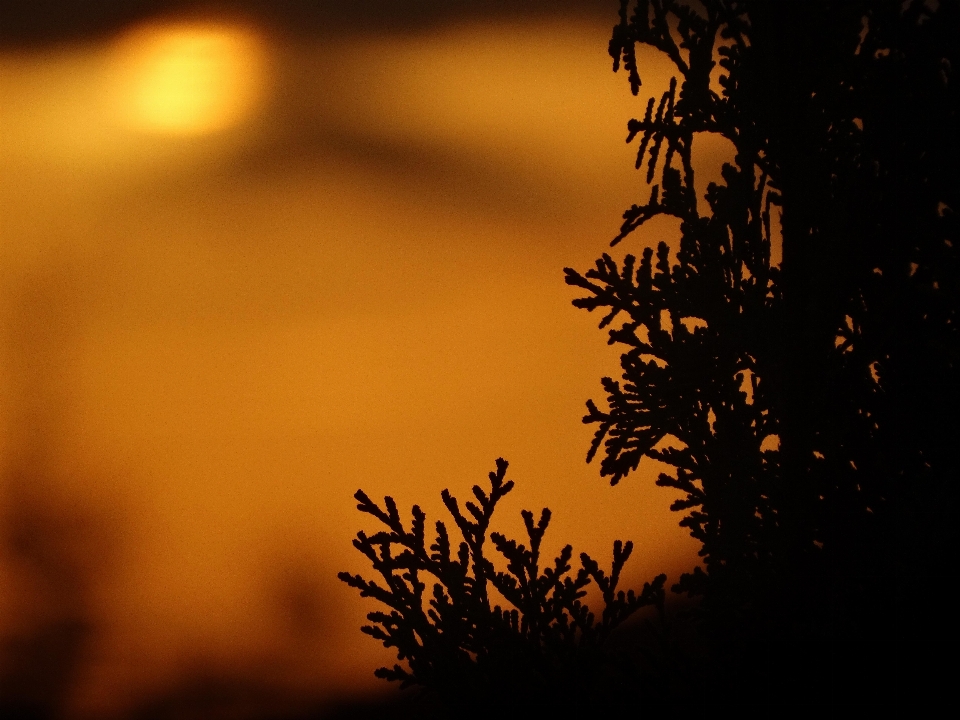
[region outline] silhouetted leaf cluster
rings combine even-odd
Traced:
[[[635,47],[646,44],[668,55],[679,73],[659,102],[649,98],[643,119],[629,122],[628,142],[640,141],[637,162],[653,185],[648,202],[628,209],[614,246],[654,216],[678,217],[682,238],[673,256],[665,243],[619,262],[606,254],[586,274],[567,269],[567,282],[588,292],[574,306],[603,311],[610,342],[624,346],[621,381],[603,378],[607,408],[590,401],[584,421],[598,426],[587,460],[603,448],[600,472],[615,484],[638,468],[643,456],[674,466],[657,483],[684,492],[674,509],[687,512],[683,523],[703,545],[704,569],[683,577],[677,589],[703,595],[713,631],[743,637],[865,637],[894,622],[903,637],[939,632],[918,610],[918,592],[932,587],[955,542],[960,343],[957,239],[958,95],[955,74],[960,46],[960,5],[919,0],[775,3],[758,0],[705,0],[694,6],[674,0],[623,0],[610,48],[615,68],[624,67],[635,95],[643,84]],[[706,187],[707,216],[698,211],[690,149],[700,133],[717,133],[733,143],[735,159],[722,167],[723,182]],[[782,263],[773,256],[782,235]]]
[[[359,532],[353,544],[370,562],[381,580],[367,580],[359,575],[340,573],[340,579],[389,609],[370,613],[364,632],[396,650],[402,665],[377,670],[376,676],[433,690],[458,712],[478,712],[505,704],[560,709],[593,696],[597,672],[606,660],[603,646],[611,631],[642,606],[654,605],[662,610],[665,575],[645,584],[640,594],[618,589],[622,568],[634,549],[632,543],[614,542],[612,568],[608,575],[586,552],[579,555],[580,569],[572,571],[573,548],[567,544],[551,563],[542,563],[541,544],[550,520],[550,510],[543,509],[537,522],[530,510],[521,512],[528,539],[526,545],[489,529],[497,505],[515,484],[506,478],[507,462],[499,458],[487,492],[476,484],[472,489],[473,499],[462,504],[446,489],[441,496],[461,538],[455,543],[443,521],[436,521],[436,539],[427,546],[424,512],[414,505],[409,530],[405,527],[393,498],[386,497],[382,508],[361,491],[357,491],[358,509],[380,521],[387,528],[372,535]],[[589,584],[596,583],[602,594],[604,609],[597,618],[583,601]],[[488,538],[506,566],[499,571],[484,549]]]

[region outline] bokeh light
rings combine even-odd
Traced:
[[[178,23],[141,26],[126,34],[117,45],[115,62],[120,79],[117,98],[122,114],[133,127],[145,131],[177,135],[198,135],[219,131],[234,125],[249,116],[262,96],[265,65],[262,43],[254,31],[244,27],[216,24]]]

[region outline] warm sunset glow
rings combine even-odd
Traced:
[[[614,538],[631,539],[638,545],[624,579],[636,587],[663,570],[673,578],[697,562],[697,544],[669,510],[674,494],[654,485],[659,466],[642,464],[636,480],[611,488],[584,459],[594,429],[581,424],[585,398],[597,397],[600,377],[616,374],[618,358],[594,318],[571,307],[562,267],[588,268],[619,228],[621,212],[636,199],[635,149],[624,144],[626,121],[644,108],[609,66],[607,23],[529,20],[515,23],[460,23],[409,33],[288,38],[225,22],[140,25],[109,46],[98,42],[0,55],[0,385],[0,680],[7,648],[80,619],[93,628],[63,689],[65,720],[137,718],[142,703],[176,694],[195,675],[254,681],[298,697],[319,698],[386,690],[371,670],[395,657],[358,630],[372,606],[335,578],[337,570],[366,571],[351,541],[364,522],[352,497],[360,486],[373,497],[394,496],[405,513],[418,502],[432,521],[447,518],[440,490],[463,494],[505,456],[518,486],[498,512],[497,530],[522,533],[521,509],[549,506],[554,513],[544,552],[557,552],[566,542],[607,562]],[[677,234],[674,225],[653,223],[613,252],[632,252]],[[7,538],[13,521],[43,553],[23,561]],[[644,88],[658,94],[669,81],[664,61],[650,57]],[[698,145],[698,180],[720,167],[707,142]]]
[[[138,129],[166,134],[197,135],[218,131],[236,124],[251,114],[261,93],[263,82],[263,54],[258,38],[251,32],[241,28],[217,25],[178,24],[143,27],[127,35],[120,44],[117,60],[118,68],[122,79],[119,98],[124,116]]]

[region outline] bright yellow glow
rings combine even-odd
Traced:
[[[117,64],[120,80],[118,99],[123,116],[137,129],[165,134],[198,135],[219,131],[236,124],[250,115],[262,94],[264,75],[263,47],[255,34],[247,29],[221,25],[184,24],[142,26],[128,35],[118,45]]]

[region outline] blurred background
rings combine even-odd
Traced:
[[[371,607],[335,579],[337,570],[369,573],[350,540],[366,523],[351,497],[358,488],[442,518],[441,489],[463,495],[505,456],[517,485],[494,524],[519,534],[521,508],[554,510],[547,550],[569,543],[608,564],[614,538],[635,540],[628,580],[636,585],[662,571],[675,577],[695,564],[697,547],[668,510],[674,496],[652,484],[660,469],[651,464],[614,489],[584,460],[593,429],[580,423],[587,397],[601,398],[600,376],[618,374],[618,355],[593,316],[571,307],[561,268],[587,269],[615,236],[623,210],[648,195],[626,138],[626,123],[669,84],[670,65],[657,55],[643,56],[644,86],[636,99],[606,53],[617,2],[396,1],[358,5],[318,1],[208,3],[113,0],[92,3],[46,0],[0,4],[0,698],[42,716],[74,718],[229,716],[325,707],[389,691],[371,672],[394,657],[357,630]],[[718,177],[724,147],[711,139],[697,139],[698,187]],[[677,237],[676,226],[651,222],[616,254]]]

